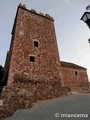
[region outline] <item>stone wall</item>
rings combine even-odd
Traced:
[[[57,79],[51,82],[52,81],[46,81],[48,82],[42,81],[30,80],[27,78],[26,80],[26,77],[21,77],[21,78],[16,75],[15,74],[14,83],[10,86],[4,87],[1,97],[1,98],[0,102],[1,100],[0,113],[0,118],[4,118],[10,116],[18,109],[26,109],[32,107],[34,103],[39,102],[39,101],[48,99],[57,98],[59,97],[68,95],[70,91],[68,91],[70,90],[64,87],[61,87],[60,81],[58,80]]]
[[[70,63],[65,62],[61,62],[62,66],[62,76],[63,74],[64,85],[71,88],[71,90],[76,92],[76,91],[80,92],[84,92],[86,90],[87,91],[89,86],[89,82],[88,78],[87,71],[86,69],[80,66]]]
[[[61,69],[61,65],[58,51],[56,37],[54,25],[54,21],[52,17],[48,15],[49,14],[44,15],[41,13],[37,14],[35,10],[30,10],[26,9],[25,5],[20,4],[18,7],[15,20],[14,23],[12,33],[11,43],[9,52],[7,54],[5,66],[5,74],[4,78],[7,83],[7,86],[3,88],[0,101],[0,118],[6,117],[12,115],[17,109],[26,108],[30,108],[33,104],[34,103],[39,101],[48,99],[55,98],[67,95],[70,91],[70,89],[63,87],[63,83]]]
[[[9,52],[11,52],[8,54],[11,54],[9,70],[8,83],[8,85],[13,84],[11,83],[15,80],[13,79],[15,74],[18,74],[18,76],[24,75],[29,77],[29,79],[38,80],[52,81],[53,80],[56,78],[59,78],[62,85],[61,67],[58,51],[56,37],[54,26],[54,22],[53,18],[46,14],[45,16],[40,13],[40,14],[37,13],[33,10],[31,10],[31,11],[21,6],[19,6],[17,12],[14,25],[12,32],[12,41],[13,41],[10,48],[11,48]],[[34,45],[34,42],[38,42],[38,47]],[[33,57],[34,62],[30,61],[30,57]]]

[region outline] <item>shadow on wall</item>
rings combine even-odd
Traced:
[[[4,69],[1,65],[0,67],[0,94],[1,94],[4,84],[3,78],[4,76]]]

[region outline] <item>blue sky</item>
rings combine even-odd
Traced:
[[[19,3],[26,4],[27,8],[30,9],[34,9],[38,12],[48,13],[49,14],[54,17],[55,21],[55,26],[57,39],[59,52],[60,56],[60,59],[64,61],[72,62],[87,68],[88,74],[89,77],[90,75],[90,45],[88,42],[88,38],[90,38],[90,30],[87,25],[80,20],[81,17],[85,11],[86,6],[90,3],[90,0],[0,0],[0,64],[4,66],[5,59],[7,51],[9,48],[10,43],[11,39],[11,33],[14,20],[16,13],[17,7]]]

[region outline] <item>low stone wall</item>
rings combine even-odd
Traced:
[[[90,93],[90,87],[86,85],[87,86],[82,86],[72,87],[71,90],[73,92],[86,93]]]
[[[43,100],[55,98],[68,95],[69,91],[70,90],[64,87],[61,87],[61,85],[59,81],[57,80],[51,82],[51,81],[46,82],[44,81],[35,81],[31,80],[31,81],[27,79],[27,80],[22,78],[18,78],[17,80],[16,78],[12,86],[10,86],[4,87],[1,97],[1,101],[3,102],[0,107],[0,118],[2,118],[10,116],[14,113],[17,109],[28,108],[32,107],[33,103],[35,103],[41,100]]]

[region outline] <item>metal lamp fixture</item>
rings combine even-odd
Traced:
[[[90,12],[85,12],[81,18],[81,20],[83,20],[88,26],[90,29]]]
[[[86,8],[87,11],[85,12],[81,18],[82,21],[87,24],[90,29],[90,3]],[[88,41],[90,45],[90,37],[88,40]]]

